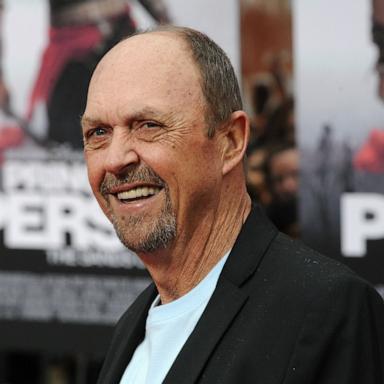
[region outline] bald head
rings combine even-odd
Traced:
[[[182,103],[193,103],[197,108],[204,107],[204,98],[201,88],[201,79],[200,74],[187,49],[185,42],[175,35],[167,32],[150,33],[134,36],[119,43],[107,53],[98,65],[92,77],[89,89],[87,106],[85,115],[89,115],[92,109],[92,115],[103,112],[107,119],[113,118],[112,123],[117,124],[123,119],[128,108],[133,112],[142,108],[145,103],[146,108],[161,109],[165,103],[173,105],[175,109],[182,108]],[[116,116],[111,116],[112,112]]]
[[[131,76],[137,75],[136,70],[144,73],[154,68],[166,67],[171,70],[179,63],[185,64],[186,60],[192,62],[191,57],[184,42],[177,35],[165,32],[149,32],[144,34],[135,35],[123,40],[115,46],[104,56],[95,69],[91,82],[91,86],[96,81],[106,72],[112,72],[114,75],[123,77],[125,74]]]
[[[130,37],[120,43],[107,54],[97,68],[95,76],[106,60],[113,60],[113,56],[109,56],[116,50],[121,50],[129,42],[141,53],[146,46],[150,44],[153,54],[152,61],[146,64],[154,66],[163,61],[168,65],[174,60],[180,60],[180,52],[191,60],[191,63],[195,65],[198,72],[198,79],[204,99],[206,120],[208,127],[208,136],[212,137],[217,126],[226,121],[233,111],[242,110],[242,104],[239,86],[232,66],[225,52],[213,41],[201,32],[189,28],[170,26],[161,26],[153,30],[141,33]],[[160,40],[164,43],[165,50],[161,52]],[[148,36],[148,39],[141,39]]]

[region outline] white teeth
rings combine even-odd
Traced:
[[[126,200],[138,198],[143,197],[151,196],[159,192],[161,188],[149,187],[139,187],[131,190],[118,193],[117,196],[119,200]]]

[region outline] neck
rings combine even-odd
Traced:
[[[207,211],[192,230],[179,234],[171,247],[148,254],[138,254],[146,266],[159,292],[163,304],[170,302],[184,295],[196,286],[209,272],[224,255],[232,248],[244,222],[250,211],[251,201],[244,188],[239,195],[238,187],[231,191],[232,188],[225,188],[218,205],[214,208]]]

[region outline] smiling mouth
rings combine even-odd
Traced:
[[[162,189],[163,188],[157,187],[138,187],[129,190],[116,193],[116,197],[120,202],[127,203],[135,201],[147,199],[158,194]]]

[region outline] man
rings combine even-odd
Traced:
[[[269,155],[266,163],[269,185],[274,198],[280,201],[286,201],[297,197],[298,191],[299,160],[298,150],[293,144],[282,144],[274,148]]]
[[[300,383],[383,383],[384,351],[384,313],[382,300],[374,290],[346,268],[319,255],[279,233],[257,207],[253,207],[246,192],[243,161],[249,133],[249,119],[242,109],[239,88],[231,65],[222,50],[202,33],[184,28],[169,27],[137,35],[120,42],[99,63],[91,80],[86,108],[82,120],[86,159],[90,184],[101,207],[113,224],[122,242],[137,253],[146,266],[154,281],[119,320],[98,384],[127,383]]]
[[[272,199],[266,210],[268,216],[280,231],[294,238],[299,238],[298,210],[297,203],[298,188],[299,162],[298,150],[293,144],[287,143],[282,143],[272,149],[266,161],[266,177],[272,197]]]

